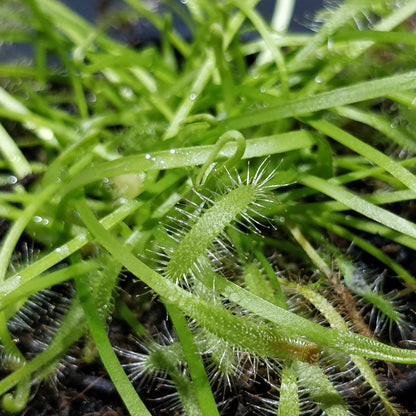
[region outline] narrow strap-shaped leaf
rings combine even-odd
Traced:
[[[311,96],[307,96],[288,100],[283,100],[276,105],[254,110],[237,116],[231,117],[218,123],[218,127],[209,135],[218,134],[226,130],[235,129],[240,130],[248,127],[257,126],[285,118],[296,116],[326,109],[368,100],[388,95],[392,91],[401,91],[416,88],[416,71],[410,71],[410,72],[374,80],[362,82],[349,86],[336,89]]]
[[[193,335],[189,329],[187,322],[182,312],[173,305],[167,304],[166,306],[173,323],[181,345],[193,383],[200,408],[201,414],[204,416],[212,416],[219,415],[217,407],[201,357],[194,341]]]
[[[76,283],[77,293],[84,311],[88,326],[102,361],[107,371],[129,412],[133,416],[140,416],[151,415],[141,400],[120,364],[114,351],[111,345],[104,327],[102,323],[94,301],[89,291],[86,282],[81,278],[77,278]]]
[[[315,189],[341,202],[350,208],[375,221],[385,225],[393,229],[413,238],[416,238],[416,225],[410,221],[407,220],[367,201],[350,191],[340,186],[335,185],[330,182],[311,175],[303,175],[299,177],[299,182],[305,185]]]
[[[342,144],[383,168],[410,189],[416,192],[416,179],[412,173],[388,156],[371,146],[355,137],[342,129],[327,121],[322,119],[306,119],[307,123],[316,129],[326,134],[338,142]]]
[[[140,172],[152,170],[170,169],[184,167],[199,165],[203,165],[215,149],[217,145],[202,145],[204,146],[187,147],[155,152],[151,154],[137,154],[106,162],[95,165],[85,170],[73,178],[69,184],[61,191],[64,194],[76,188],[101,179],[105,176],[109,178],[123,174]],[[309,147],[315,144],[315,133],[304,130],[298,130],[296,131],[255,138],[246,141],[246,149],[242,158],[245,159],[276,154]],[[235,153],[236,144],[232,142],[224,144],[217,156],[223,158],[231,158]]]

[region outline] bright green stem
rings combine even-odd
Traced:
[[[164,140],[174,137],[178,132],[182,123],[184,122],[191,111],[197,98],[203,91],[212,75],[215,68],[215,60],[212,51],[208,51],[208,55],[203,64],[199,67],[197,75],[188,92],[175,113],[172,120],[163,137]],[[224,34],[224,52],[228,47],[244,21],[244,17],[242,13],[238,11],[230,20],[229,28]],[[252,8],[259,0],[250,0],[246,2],[248,9]],[[130,2],[137,3],[137,0],[127,0]]]
[[[135,416],[140,416],[151,415],[137,394],[135,390],[121,366],[111,345],[104,327],[95,302],[89,291],[87,284],[84,282],[82,276],[76,280],[77,291],[88,325],[89,329],[93,337],[102,361],[108,373],[128,410],[130,415]]]
[[[210,359],[215,368],[216,372],[227,380],[231,377],[235,375],[236,369],[236,358],[233,346],[226,340],[217,336],[204,328],[199,328],[198,333],[198,338],[197,343],[201,352],[209,351]],[[221,306],[225,311],[225,308],[219,295],[211,286],[205,286],[205,282],[211,282],[212,280],[205,277],[209,276],[213,277],[214,273],[211,269],[209,259],[205,258],[203,263],[204,267],[204,273],[196,275],[197,279],[194,283],[194,292],[198,298],[209,303]]]
[[[199,405],[199,412],[204,416],[214,416],[219,414],[217,408],[202,360],[194,340],[194,336],[189,329],[187,322],[182,312],[173,305],[171,304],[166,304],[167,309],[181,344],[183,353],[185,357],[192,382]],[[179,388],[177,393],[180,393]]]

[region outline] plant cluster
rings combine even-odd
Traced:
[[[57,0],[5,0],[0,6],[0,42],[30,44],[34,55],[30,62],[0,63],[0,227],[3,235],[0,250],[0,379],[1,413],[35,414],[37,399],[47,385],[54,393],[58,408],[65,405],[59,393],[77,373],[105,368],[105,379],[87,375],[80,384],[87,390],[97,383],[106,391],[116,390],[123,404],[116,414],[255,415],[399,415],[412,405],[391,382],[406,373],[416,361],[414,319],[415,268],[411,258],[416,247],[416,225],[414,221],[416,92],[414,13],[415,0],[349,0],[332,5],[315,17],[314,32],[303,34],[287,33],[295,0],[278,0],[270,23],[255,10],[258,0],[184,1],[165,0],[162,10],[149,10],[140,0],[125,0],[125,9],[110,12],[93,26]],[[114,33],[145,19],[157,29],[161,38],[154,44],[129,45],[114,39]],[[191,36],[179,34],[172,22],[173,12],[183,20]]]

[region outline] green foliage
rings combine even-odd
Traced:
[[[69,352],[85,363],[99,357],[130,415],[156,414],[162,409],[170,414],[203,415],[225,414],[235,397],[240,397],[247,414],[310,414],[345,415],[368,410],[368,414],[398,415],[402,410],[383,389],[381,363],[371,367],[371,360],[415,365],[416,351],[402,347],[414,335],[410,303],[416,281],[408,264],[395,251],[412,254],[416,247],[416,225],[410,209],[415,195],[415,38],[410,17],[416,13],[415,1],[346,1],[320,14],[316,33],[296,34],[286,32],[295,1],[279,0],[271,24],[256,11],[257,0],[165,3],[183,17],[192,36],[184,39],[172,26],[172,16],[150,11],[139,0],[126,0],[123,10],[104,17],[98,25],[88,23],[57,0],[7,0],[1,4],[1,22],[0,42],[31,43],[34,58],[29,62],[0,63],[0,212],[3,233],[0,251],[0,391],[4,411],[18,414],[27,406],[35,385],[58,378]],[[110,37],[111,26],[130,24],[132,19],[147,18],[160,32],[160,44],[132,48]],[[138,339],[118,345],[108,334],[112,319],[120,321]],[[157,380],[171,389],[153,410],[145,389]],[[29,242],[40,251],[36,259],[15,264],[22,242]],[[161,304],[170,321],[155,333],[146,310],[159,316]],[[72,301],[60,309],[55,297],[71,287]],[[23,335],[40,348],[33,352],[22,347]],[[39,316],[50,316],[40,332],[33,329]],[[60,314],[40,310],[49,302]]]

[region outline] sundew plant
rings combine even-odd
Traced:
[[[50,409],[48,414],[189,415],[397,415],[410,413],[412,403],[400,389],[416,363],[414,311],[416,229],[415,218],[416,44],[414,0],[349,0],[331,4],[313,18],[304,18],[313,30],[300,34],[287,32],[295,0],[276,0],[274,15],[266,20],[256,9],[257,0],[186,1],[166,0],[161,8],[151,9],[147,2],[128,0],[116,10],[110,9],[93,25],[56,0],[3,0],[0,5],[0,42],[12,48],[21,43],[30,46],[32,57],[0,64],[0,375],[1,412],[31,415]],[[128,41],[127,31],[144,20],[160,34],[154,42]],[[94,401],[88,393],[98,386],[112,399],[89,411],[75,408],[75,396]],[[179,32],[172,16],[181,19],[186,30]]]

